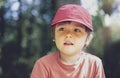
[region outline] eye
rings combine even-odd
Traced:
[[[80,29],[74,29],[74,32],[81,32]]]
[[[64,31],[64,28],[60,27],[62,28],[57,29],[60,31]]]

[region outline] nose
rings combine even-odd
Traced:
[[[66,34],[66,38],[72,38],[72,35],[70,34]]]

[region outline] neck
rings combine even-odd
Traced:
[[[76,63],[80,58],[80,53],[78,54],[73,55],[69,55],[61,54],[60,52],[60,56],[58,57],[60,57],[60,61],[65,64],[70,65],[72,65]]]

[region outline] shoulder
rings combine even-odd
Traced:
[[[103,68],[102,61],[99,57],[89,53],[83,52],[83,56],[84,62],[88,64],[88,66],[89,66],[94,69],[94,68],[99,69],[100,68],[101,70],[102,66]]]
[[[52,53],[44,56],[39,59],[36,61],[32,71],[31,77],[38,78],[48,78],[48,73],[50,70],[51,67],[55,62],[56,64],[55,60],[57,56],[58,53],[56,52],[57,53]]]
[[[37,60],[37,63],[50,63],[48,64],[55,62],[57,58],[58,54],[58,52],[53,52],[55,53],[51,53],[42,57]]]
[[[86,52],[82,52],[84,59],[86,59],[90,62],[94,62],[101,63],[101,59],[97,56],[94,55]]]

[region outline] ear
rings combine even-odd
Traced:
[[[85,46],[88,46],[91,41],[93,38],[93,34],[89,34],[86,40],[86,42]]]
[[[53,42],[55,42],[55,39],[53,39]]]

